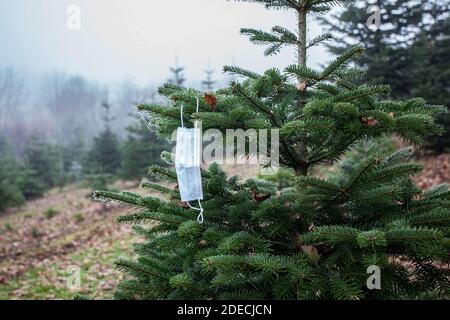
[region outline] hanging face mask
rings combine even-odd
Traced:
[[[201,162],[201,131],[197,126],[197,120],[195,124],[195,128],[188,128],[184,127],[183,112],[183,107],[181,107],[181,127],[177,129],[177,138],[176,145],[175,164],[181,201],[187,202],[189,207],[200,212],[197,220],[199,223],[203,223],[203,209],[200,200],[203,200],[203,195],[200,166]],[[192,207],[188,201],[198,200],[199,208]],[[199,109],[199,101],[197,98],[197,113]]]

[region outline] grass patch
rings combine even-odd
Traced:
[[[73,299],[74,293],[50,283],[43,278],[42,274],[46,272],[41,266],[40,268],[35,268],[30,270],[17,279],[12,280],[5,284],[0,285],[0,300],[12,300],[18,298],[22,300],[35,300],[58,299],[66,299],[68,300]]]
[[[80,213],[76,213],[74,216],[76,222],[79,223],[83,222],[85,219],[83,214],[79,212]]]
[[[36,239],[42,237],[43,235],[43,233],[39,231],[36,227],[33,227],[31,230],[31,236]]]
[[[10,232],[12,232],[14,229],[12,225],[13,224],[7,223],[3,225],[5,226],[4,227],[0,229],[0,234],[4,234]]]
[[[44,213],[45,218],[47,219],[51,219],[60,213],[59,212],[59,211],[53,208],[48,208],[50,209],[47,209]]]
[[[46,265],[31,269],[24,274],[3,284],[0,284],[0,300],[20,299],[31,300],[51,299],[64,300],[72,300],[78,297],[88,297],[92,299],[113,299],[113,294],[116,287],[122,274],[114,268],[114,261],[119,258],[132,258],[131,244],[135,239],[131,234],[117,242],[117,238],[109,237],[104,239],[108,246],[91,247],[87,248],[85,247],[75,252]],[[68,281],[68,276],[74,276],[74,272],[80,272],[80,287],[71,289],[67,284],[74,281]]]

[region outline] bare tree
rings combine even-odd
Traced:
[[[114,124],[114,128],[116,129],[119,136],[123,136],[125,134],[125,130],[134,120],[137,114],[136,107],[139,104],[148,103],[152,103],[156,101],[156,89],[150,86],[146,87],[140,86],[130,79],[125,79],[118,84],[114,89],[114,97],[115,115],[117,116],[117,120]]]
[[[16,120],[20,112],[20,109],[26,101],[26,96],[24,80],[14,68],[10,67],[0,68],[0,130],[4,130],[9,122]]]
[[[65,144],[72,142],[74,139],[73,133],[77,128],[81,128],[86,137],[93,136],[98,132],[99,119],[97,110],[102,99],[102,90],[96,85],[79,76],[71,76],[61,72],[53,72],[45,77],[40,90],[40,102],[43,108],[47,109],[52,116],[57,132],[57,139],[60,143]]]
[[[137,85],[134,81],[129,79],[125,79],[117,86],[116,95],[116,102],[123,108],[129,111],[133,111],[132,108],[138,104],[149,102],[154,100],[155,96],[155,90],[152,88],[144,88]]]

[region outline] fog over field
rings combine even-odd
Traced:
[[[113,126],[121,136],[131,118],[127,115],[134,112],[134,103],[153,99],[156,87],[168,79],[170,66],[174,66],[177,55],[179,65],[185,67],[186,85],[201,88],[201,82],[205,77],[205,68],[214,70],[213,76],[217,86],[225,85],[229,79],[221,73],[223,65],[235,64],[260,72],[272,66],[282,67],[296,58],[292,50],[284,50],[279,56],[263,57],[263,49],[254,46],[238,33],[242,25],[269,30],[273,24],[294,25],[296,20],[285,11],[270,12],[255,4],[246,4],[217,0],[195,0],[191,1],[103,0],[18,0],[14,1],[0,0],[0,42],[2,46],[0,57],[0,109],[0,131],[12,140],[18,153],[31,135],[36,134],[62,144],[70,143],[80,135],[89,140],[101,128],[100,104],[107,100],[112,106]],[[310,56],[310,64],[315,65],[328,58],[324,48],[316,48]],[[79,28],[70,28],[74,15],[79,13]],[[310,28],[312,36],[319,33],[319,26],[314,22]]]

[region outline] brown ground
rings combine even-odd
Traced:
[[[421,158],[416,160],[424,166],[423,170],[415,179],[419,187],[423,189],[428,189],[433,186],[438,185],[444,183],[450,183],[450,154],[448,153],[437,156],[425,156]]]
[[[41,199],[28,202],[26,206],[18,210],[12,210],[0,216],[0,299],[69,298],[77,293],[88,294],[96,298],[111,298],[111,291],[122,278],[122,274],[113,269],[113,261],[120,255],[130,256],[133,238],[130,226],[116,223],[114,218],[131,210],[127,208],[107,205],[92,201],[88,195],[89,190],[70,186],[60,190],[54,190]],[[72,268],[81,268],[81,287],[73,290],[67,288],[67,276],[72,273]],[[49,210],[54,210],[53,217]]]

